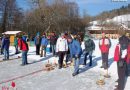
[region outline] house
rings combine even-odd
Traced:
[[[125,14],[127,15],[122,15],[114,17],[115,18],[109,19],[107,18],[106,20],[102,22],[99,20],[90,22],[89,25],[89,27],[84,28],[89,31],[92,35],[92,36],[97,38],[101,38],[102,32],[106,33],[106,36],[112,38],[118,38],[119,37],[119,33],[124,32],[130,33],[130,14]]]
[[[10,37],[10,41],[11,45],[13,45],[15,36],[18,34],[22,34],[24,32],[20,31],[7,31],[1,34],[9,35]]]

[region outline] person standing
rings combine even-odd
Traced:
[[[101,52],[102,60],[102,64],[101,68],[104,68],[105,70],[108,69],[108,60],[109,50],[111,46],[111,43],[110,39],[105,36],[105,33],[102,33],[102,37],[99,41],[99,47]]]
[[[17,36],[15,36],[14,41],[15,53],[16,54],[18,54],[18,40]]]
[[[114,61],[118,62],[117,63],[117,67],[118,77],[118,86],[116,86],[115,90],[124,90],[125,83],[126,73],[127,61],[126,56],[127,58],[127,52],[128,42],[128,38],[124,35],[120,37],[119,40],[119,44],[117,44],[115,49],[114,56]]]
[[[68,44],[66,39],[65,38],[63,33],[62,32],[61,37],[58,38],[56,45],[56,52],[58,53],[59,57],[59,62],[58,60],[59,65],[59,69],[61,69],[63,66],[63,61],[65,54],[68,50]]]
[[[18,41],[18,46],[19,44],[20,49],[22,52],[22,62],[21,66],[27,65],[28,63],[27,59],[27,55],[29,48],[27,43],[25,39],[21,37],[20,37]]]
[[[0,53],[2,56],[2,37],[0,37]]]
[[[4,53],[3,51],[4,51],[2,47],[2,44],[4,40],[5,36],[4,34],[1,39],[1,55],[5,54]]]
[[[56,47],[57,36],[56,36],[54,32],[52,32],[50,38],[50,42],[51,48],[53,55],[55,55]]]
[[[127,58],[126,56],[127,63],[126,76],[130,76],[130,33],[127,33],[126,36],[128,39],[128,43],[127,54]]]
[[[34,41],[36,48],[36,55],[40,55],[40,52],[41,40],[39,33],[38,32],[36,37],[35,37]]]
[[[72,39],[71,35],[70,37],[69,35],[68,39],[70,52],[71,56],[74,60],[74,73],[73,71],[72,76],[77,76],[75,75],[79,74],[79,62],[82,52],[82,51],[79,41],[75,40],[77,39]]]
[[[93,40],[87,35],[85,35],[84,38],[85,49],[84,52],[85,52],[84,55],[85,53],[84,60],[84,64],[82,65],[86,65],[87,58],[88,54],[89,56],[90,61],[89,66],[92,66],[92,56],[93,52],[95,49],[95,44]]]
[[[9,52],[10,40],[8,35],[5,35],[5,39],[4,37],[2,43],[2,48],[4,51],[4,59],[2,60],[9,60]]]
[[[46,57],[46,48],[48,44],[48,39],[46,38],[46,34],[44,32],[41,40],[41,57],[43,57],[43,50],[44,52],[44,57]]]

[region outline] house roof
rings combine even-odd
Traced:
[[[7,31],[1,34],[17,34],[23,31]]]

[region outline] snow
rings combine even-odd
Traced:
[[[14,34],[12,35],[20,33],[22,31],[7,31],[1,34]]]
[[[130,21],[130,14],[125,14],[127,15],[123,15],[117,16],[112,19],[113,21],[123,23],[121,22],[126,22]]]
[[[14,60],[2,62],[0,62],[0,67],[1,71],[0,78],[0,83],[3,81],[7,81],[13,79],[15,80],[13,80],[16,84],[16,86],[18,90],[112,90],[116,87],[113,87],[118,84],[114,82],[118,79],[117,72],[117,67],[116,62],[113,62],[113,56],[115,47],[118,42],[118,40],[112,40],[112,46],[110,50],[109,57],[109,65],[110,65],[109,69],[109,73],[111,76],[112,77],[108,79],[104,79],[105,81],[105,85],[103,86],[98,86],[96,83],[96,81],[104,75],[104,70],[100,68],[102,62],[101,59],[101,54],[98,45],[99,40],[94,40],[95,44],[96,44],[96,48],[93,54],[93,65],[92,67],[88,67],[88,65],[85,67],[84,68],[81,64],[80,67],[81,71],[80,74],[74,77],[72,77],[73,69],[73,67],[71,66],[67,68],[60,69],[60,70],[56,68],[55,70],[49,72],[43,71],[39,71],[42,70],[44,65],[49,61],[51,63],[58,62],[58,57],[52,57],[52,54],[48,53],[47,52],[47,57],[40,57],[39,55],[35,55],[35,47],[33,47],[33,46],[28,49],[30,49],[28,53],[28,61],[30,64],[26,66],[20,66],[21,62],[21,58]],[[21,56],[21,54],[16,55],[12,55],[15,53],[14,48],[15,47],[11,46],[10,51],[10,58],[16,58],[19,56]],[[130,78],[128,77],[126,84],[125,90],[130,90],[129,82],[130,84]],[[10,88],[11,81],[8,82],[0,84],[0,89],[4,86],[9,86]],[[0,61],[1,61],[3,56],[1,54],[0,57]],[[81,62],[79,63],[82,63],[83,56],[81,58]]]
[[[130,30],[130,28],[128,28],[128,26],[130,22],[130,14],[124,14],[126,15],[115,16],[115,17],[111,19],[107,19],[104,21],[102,22],[111,23],[112,22],[117,24],[123,28],[127,30]],[[100,20],[96,20],[96,21],[89,22],[90,26],[88,27],[86,27],[86,29],[91,30],[101,30],[102,29],[101,25],[101,21]]]

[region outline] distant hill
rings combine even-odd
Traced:
[[[108,11],[105,11],[98,15],[93,18],[96,20],[104,20],[108,18],[112,19],[113,17],[122,15],[126,14],[130,14],[130,4],[126,5],[128,6],[122,6],[121,8]]]

